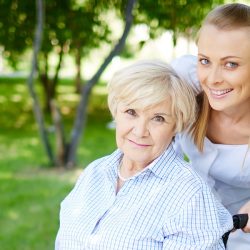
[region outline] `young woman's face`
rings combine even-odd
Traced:
[[[198,76],[202,86],[208,98],[212,108],[219,111],[236,111],[240,109],[243,109],[249,112],[250,108],[250,28],[245,28],[230,30],[220,30],[212,25],[205,25],[201,30],[198,42]]]
[[[116,138],[117,146],[124,152],[124,160],[135,165],[146,166],[163,153],[170,143],[174,135],[174,129],[175,123],[171,114],[170,101],[165,101],[148,109],[136,109],[132,106],[126,106],[122,104],[118,104],[117,112],[115,117],[116,125]]]

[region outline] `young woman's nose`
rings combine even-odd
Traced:
[[[142,119],[138,119],[134,124],[133,128],[133,132],[137,137],[141,137],[148,136],[149,134],[148,125],[146,121]]]
[[[211,68],[208,72],[207,78],[207,82],[212,85],[213,84],[218,84],[222,82],[223,81],[222,74],[221,70],[222,70],[220,66],[213,66],[215,67],[211,67]]]

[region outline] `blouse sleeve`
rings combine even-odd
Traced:
[[[196,94],[199,94],[201,91],[201,89],[199,81],[197,75],[197,57],[192,55],[186,55],[176,59],[171,62],[171,65],[181,78],[188,82],[193,88]]]
[[[198,191],[182,209],[181,212],[169,220],[165,229],[166,236],[163,245],[163,249],[195,250],[210,249],[218,250],[221,249],[225,249],[222,238],[222,235],[228,231],[233,227],[232,218],[228,211],[222,206],[210,192],[208,187],[203,188]]]

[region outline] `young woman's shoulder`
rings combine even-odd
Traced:
[[[171,62],[171,65],[180,77],[187,82],[187,83],[191,85],[196,94],[200,93],[201,91],[201,89],[199,81],[197,75],[197,57],[192,55],[185,55],[175,59]]]

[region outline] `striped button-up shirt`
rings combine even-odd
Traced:
[[[185,250],[192,249],[225,249],[221,238],[224,233],[232,228],[232,218],[228,212],[214,197],[209,188],[199,176],[180,158],[176,155],[171,144],[160,157],[156,159],[140,174],[125,182],[121,189],[116,193],[118,167],[122,158],[123,154],[119,149],[107,156],[93,162],[82,172],[74,188],[61,204],[60,217],[60,226],[56,240],[56,250],[81,250],[85,249],[94,250],[138,250],[181,249]]]

